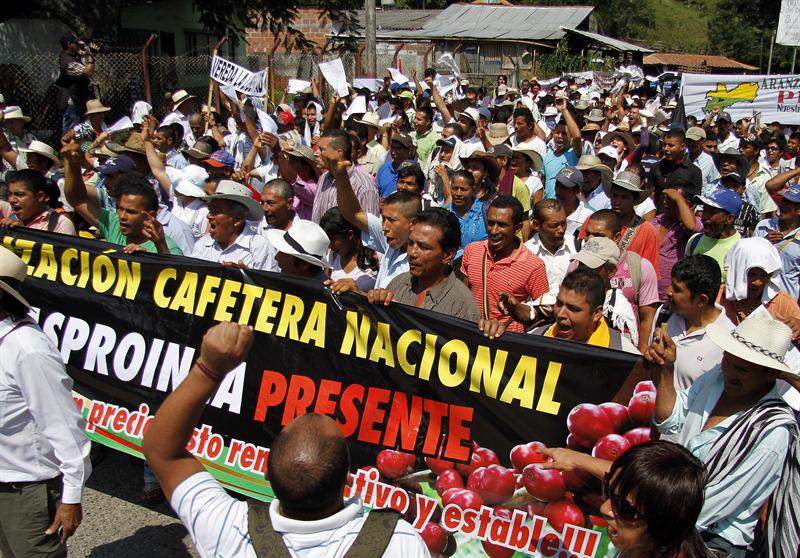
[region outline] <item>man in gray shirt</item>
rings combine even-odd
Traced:
[[[409,270],[392,279],[385,289],[375,289],[368,292],[368,298],[371,303],[387,305],[393,301],[435,311],[474,322],[479,320],[480,312],[470,290],[453,273],[451,264],[460,243],[460,224],[453,213],[441,208],[432,208],[418,213],[414,220],[407,247]]]

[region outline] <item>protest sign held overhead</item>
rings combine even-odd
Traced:
[[[219,56],[213,56],[210,71],[210,77],[222,85],[230,86],[235,90],[244,93],[249,96],[256,97],[264,96],[266,89],[265,83],[266,79],[266,69],[255,73]]]

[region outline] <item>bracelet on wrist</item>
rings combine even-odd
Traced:
[[[222,382],[224,379],[226,374],[220,374],[209,369],[201,360],[197,360],[195,365],[202,373],[212,380],[218,382]]]

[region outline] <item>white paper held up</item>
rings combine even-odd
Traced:
[[[339,58],[325,62],[319,64],[319,68],[326,80],[336,92],[337,95],[341,97],[347,96],[349,92],[344,68],[341,59]]]

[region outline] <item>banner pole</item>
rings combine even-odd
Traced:
[[[210,79],[209,83],[207,99],[206,108],[207,113],[210,115],[211,111],[211,105],[213,93],[213,86],[214,80]],[[217,56],[219,49],[227,39],[227,36],[223,36],[221,40],[214,46],[212,53],[212,59]],[[204,133],[208,132],[209,125],[209,121],[207,119],[204,124]]]
[[[774,48],[777,31],[777,30],[773,32],[770,47],[768,62],[767,75],[771,75],[771,68]]]
[[[791,74],[794,74],[795,70],[795,65],[797,54],[797,46],[795,46],[793,50],[793,55],[791,69]]]

